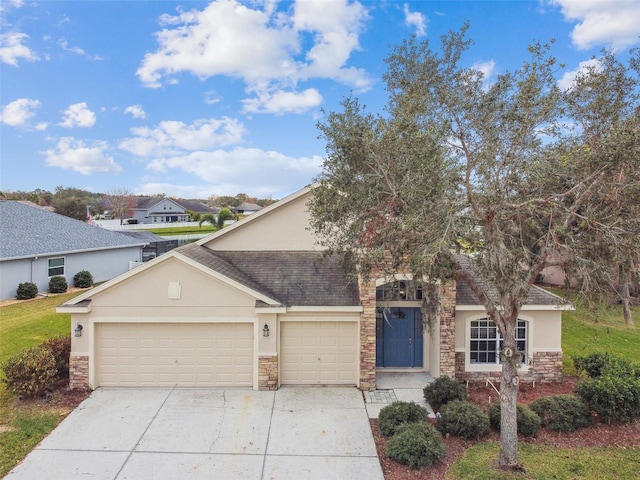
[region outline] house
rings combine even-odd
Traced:
[[[81,336],[72,338],[70,386],[231,386],[267,390],[276,389],[281,385],[355,385],[362,389],[375,389],[376,373],[379,369],[423,370],[435,377],[445,375],[471,380],[500,375],[498,352],[500,340],[496,329],[467,286],[455,280],[438,286],[440,302],[437,318],[431,329],[424,329],[420,310],[424,300],[421,283],[400,272],[392,278],[374,276],[368,283],[354,278],[347,264],[321,250],[309,227],[309,214],[306,206],[314,187],[308,187],[198,241],[172,251],[58,306],[58,312],[71,313],[71,330],[82,325]],[[559,380],[562,370],[561,331],[561,300],[546,291],[534,287],[523,309],[518,331],[519,347],[533,363],[533,369],[524,361],[520,370],[522,378],[543,381]]]
[[[165,223],[188,222],[189,216],[184,207],[176,201],[170,198],[154,197],[138,197],[137,204],[132,210],[132,218],[142,224]]]
[[[232,213],[237,214],[245,215],[249,215],[260,211],[263,207],[254,203],[243,202],[239,205],[231,208]]]
[[[142,262],[142,252],[145,242],[128,237],[119,233],[110,231],[22,202],[0,200],[0,299],[15,298],[17,288],[20,283],[31,282],[36,284],[40,292],[46,292],[51,276],[64,276],[69,285],[73,285],[73,276],[81,270],[89,271],[96,282],[106,281],[127,271],[131,262]]]
[[[142,251],[142,261],[145,262],[155,258],[173,249],[178,247],[178,239],[168,239],[144,230],[126,230],[119,232],[130,237],[137,239],[146,243]]]

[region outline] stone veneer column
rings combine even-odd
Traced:
[[[258,373],[258,390],[265,391],[272,391],[278,389],[278,355],[267,355],[265,356],[259,356]]]
[[[440,344],[440,350],[439,354],[440,360],[440,376],[448,376],[455,379],[456,373],[455,340],[455,326],[456,286],[455,280],[451,280],[440,286],[439,297],[440,304],[439,313],[439,322],[440,330],[439,334]]]
[[[85,355],[70,355],[69,372],[69,385],[70,389],[86,389],[89,385],[89,357]]]
[[[360,383],[359,388],[362,390],[374,390],[376,385],[376,289],[375,280],[370,280],[367,284],[360,278],[360,299],[363,309],[360,315]],[[372,274],[372,278],[376,277]]]

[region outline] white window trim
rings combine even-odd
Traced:
[[[465,371],[474,372],[498,372],[502,370],[502,363],[471,363],[470,357],[471,327],[471,322],[486,319],[491,321],[487,314],[483,314],[475,315],[467,318],[465,322],[465,343],[464,349],[460,350],[456,349],[456,351],[464,351],[465,355]],[[526,355],[531,356],[534,350],[532,347],[533,343],[533,321],[532,317],[520,315],[518,318],[519,321],[525,321],[527,326],[526,339]],[[524,358],[522,363],[517,367],[518,371],[522,371],[529,368],[528,363],[528,358]]]
[[[62,276],[64,277],[66,273],[66,257],[62,256],[63,257],[52,257],[47,259],[47,270],[48,278],[51,278],[55,276]],[[58,259],[62,259],[63,262],[61,266],[63,270],[64,271],[60,274],[56,274],[52,275],[50,273],[51,268],[60,268],[60,266],[55,267],[51,267],[49,263],[53,260],[57,260]]]

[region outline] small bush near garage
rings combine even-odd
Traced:
[[[394,435],[398,430],[399,427],[405,424],[426,421],[428,417],[428,413],[425,408],[413,402],[397,401],[381,409],[378,418],[378,425],[380,430],[383,435],[388,436]]]
[[[14,394],[22,398],[28,398],[45,395],[48,392],[53,390],[58,380],[58,368],[56,364],[56,360],[50,349],[37,346],[28,348],[17,354],[9,358],[3,366],[3,370],[6,378],[6,385],[8,390]]]
[[[66,279],[62,276],[55,276],[50,278],[49,285],[49,293],[63,293],[67,291],[68,285]]]
[[[423,389],[424,398],[431,406],[435,411],[439,411],[441,406],[453,400],[467,400],[467,392],[465,386],[457,380],[446,376],[442,376],[437,378]]]
[[[71,348],[71,340],[70,336],[61,336],[45,340],[38,348],[48,349],[54,357],[57,370],[57,377],[60,379],[67,379],[69,374],[69,363]]]
[[[75,274],[73,278],[74,283],[74,287],[81,288],[90,288],[93,284],[93,278],[91,273],[87,270],[83,270]]]
[[[616,355],[606,352],[595,352],[585,356],[576,356],[572,357],[576,371],[580,374],[585,374],[591,378],[599,378],[605,376],[627,377],[630,376],[640,378],[640,366]]]
[[[534,400],[529,406],[540,417],[542,426],[561,433],[567,433],[590,426],[592,422],[590,411],[587,406],[580,398],[575,395],[565,394],[559,395],[551,395]]]
[[[437,426],[440,431],[444,434],[448,434],[467,439],[478,439],[488,432],[489,428],[489,417],[477,406],[467,401],[461,400],[454,400],[446,404],[441,408]]]
[[[425,422],[403,425],[398,432],[387,442],[386,451],[387,456],[396,461],[413,469],[430,466],[436,461],[445,456],[445,446],[439,432],[431,425]]]
[[[531,408],[523,404],[517,404],[516,412],[517,418],[517,429],[519,433],[526,437],[536,437],[541,428],[541,418]],[[501,417],[500,402],[495,402],[489,408],[488,413],[490,424],[493,428],[499,430],[500,428]]]
[[[618,422],[626,423],[640,417],[640,380],[632,376],[620,377],[610,375],[597,378],[587,379],[579,383],[576,389],[576,393],[597,416],[607,423]]]
[[[34,298],[38,293],[38,289],[37,285],[31,282],[26,282],[24,283],[20,283],[17,288],[16,297],[19,300],[24,300]]]

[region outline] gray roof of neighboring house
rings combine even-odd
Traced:
[[[120,233],[107,230],[61,215],[14,201],[0,201],[0,260],[4,260],[61,254],[85,251],[112,249],[146,245],[148,243],[127,236]]]
[[[172,240],[165,238],[148,231],[140,230],[125,230],[118,232],[129,237],[132,237],[146,243],[162,242],[167,241],[172,241]]]
[[[536,286],[531,287],[527,300],[523,303],[526,305],[554,305],[558,306],[567,303],[559,297],[543,289]],[[463,279],[458,279],[456,283],[456,305],[480,305],[481,303],[472,291],[469,285]],[[473,259],[468,256],[460,256],[462,266],[469,274],[474,275],[472,265]],[[489,288],[489,297],[495,301],[499,298],[497,290]]]
[[[357,284],[349,274],[338,256],[326,256],[319,252],[301,251],[214,251],[196,244],[187,244],[176,251],[230,278],[287,306],[360,306]]]
[[[175,201],[186,209],[196,213],[208,213],[217,214],[219,211],[219,209],[210,207],[200,201],[194,200],[187,200],[181,199]]]

